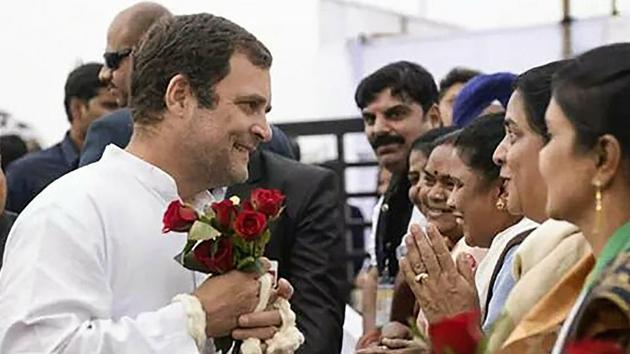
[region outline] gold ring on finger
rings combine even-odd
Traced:
[[[417,274],[414,279],[415,281],[416,282],[422,284],[425,280],[429,278],[429,277],[428,273],[424,272]]]

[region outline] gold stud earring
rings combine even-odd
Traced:
[[[501,211],[505,210],[506,208],[506,202],[503,197],[499,197],[495,205],[498,210]]]
[[[595,212],[594,233],[598,234],[602,231],[603,213],[603,207],[601,187],[601,181],[595,181],[595,185],[596,189],[595,194]]]

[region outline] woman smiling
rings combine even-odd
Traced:
[[[495,149],[504,136],[503,125],[504,114],[498,113],[479,117],[465,128],[456,139],[454,145],[455,149],[450,159],[449,172],[455,186],[450,196],[448,204],[454,208],[459,221],[462,225],[467,245],[489,248],[487,254],[476,270],[475,283],[479,298],[484,332],[488,331],[498,316],[515,281],[511,274],[512,259],[519,245],[537,224],[519,215],[512,215],[505,210],[502,194],[502,182],[499,176],[499,167],[493,163],[492,156]]]
[[[494,152],[494,161],[501,169],[508,211],[513,214],[520,214],[542,224],[528,236],[516,252],[512,268],[516,283],[506,302],[499,321],[493,330],[488,345],[488,352],[497,352],[500,347],[507,353],[544,352],[550,350],[559,328],[568,312],[568,306],[560,306],[577,298],[577,292],[568,292],[554,304],[537,313],[536,321],[526,317],[545,294],[577,264],[585,257],[583,268],[589,269],[588,245],[575,225],[550,219],[545,208],[548,191],[544,183],[538,166],[539,152],[549,140],[548,128],[545,121],[545,113],[551,97],[551,82],[553,74],[570,62],[558,61],[533,68],[521,74],[517,79],[514,92],[508,104],[505,121],[506,136]]]
[[[563,352],[566,342],[587,339],[601,339],[616,341],[625,352],[630,351],[630,129],[628,116],[630,97],[630,44],[617,44],[596,49],[584,54],[558,73],[554,80],[553,98],[548,108],[546,117],[550,134],[550,140],[540,153],[540,169],[548,190],[546,209],[550,216],[565,219],[579,226],[592,248],[596,263],[554,349],[554,353]]]

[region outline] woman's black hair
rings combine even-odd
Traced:
[[[447,127],[441,127],[432,129],[428,131],[422,135],[413,142],[411,146],[411,151],[420,151],[424,155],[428,157],[431,153],[434,147],[435,141],[441,138],[458,130],[458,128],[453,126]]]
[[[560,60],[530,69],[519,75],[515,83],[515,89],[520,93],[523,98],[526,113],[526,117],[528,124],[533,131],[542,137],[545,142],[549,141],[549,137],[545,117],[545,113],[551,98],[551,85],[553,74],[572,61],[570,60]]]
[[[620,43],[597,48],[581,55],[555,75],[553,81],[553,97],[576,130],[576,145],[582,152],[592,149],[599,137],[605,134],[611,134],[618,140],[622,147],[624,158],[628,160],[630,151],[630,43]]]
[[[495,150],[505,135],[504,125],[505,113],[495,113],[481,116],[477,118],[464,128],[458,135],[454,143],[458,155],[465,164],[475,171],[481,174],[486,182],[490,183],[494,181],[499,177],[500,167],[494,163],[492,157]]]

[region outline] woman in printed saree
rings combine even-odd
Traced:
[[[591,246],[596,259],[595,267],[585,282],[582,292],[561,331],[554,348],[554,353],[562,353],[569,345],[583,340],[608,341],[616,342],[625,353],[630,350],[630,124],[630,44],[616,44],[595,49],[582,55],[556,74],[553,81],[553,94],[546,116],[550,137],[548,144],[540,152],[539,166],[548,191],[546,210],[551,217],[566,220],[578,226]]]

